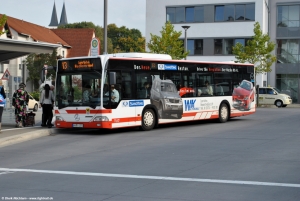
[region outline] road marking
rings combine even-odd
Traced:
[[[255,181],[250,181],[228,180],[224,180],[208,179],[186,178],[175,177],[153,176],[137,175],[117,174],[97,173],[85,172],[63,171],[42,170],[28,169],[22,169],[4,168],[0,168],[0,171],[22,172],[44,173],[53,174],[73,175],[82,176],[90,176],[107,177],[122,178],[143,179],[157,180],[174,181],[200,182],[201,183],[217,183],[230,184],[249,185],[266,186],[285,187],[289,187],[300,188],[300,184],[284,183],[263,182]]]
[[[0,175],[9,174],[10,173],[14,173],[12,172],[1,172]]]

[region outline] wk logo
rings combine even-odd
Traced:
[[[187,100],[183,101],[185,102],[185,111],[198,110],[199,110],[199,108],[195,108],[195,105],[196,99],[192,100]]]

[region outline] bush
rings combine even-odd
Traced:
[[[35,91],[29,94],[36,100],[39,101],[40,93],[39,91]]]

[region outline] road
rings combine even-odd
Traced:
[[[1,148],[0,149],[0,199],[7,200],[11,198],[40,198],[44,200],[65,200],[146,201],[220,201],[251,201],[255,200],[274,201],[291,201],[300,200],[300,131],[300,108],[258,108],[257,114],[233,119],[224,124],[208,121],[202,121],[161,126],[157,129],[147,132],[140,131],[136,129],[108,130],[61,130],[54,136],[49,136]]]

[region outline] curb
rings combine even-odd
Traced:
[[[30,140],[45,136],[48,136],[52,134],[53,133],[52,129],[48,130],[41,130],[29,132],[22,134],[11,136],[0,139],[0,148],[14,144],[15,144]]]

